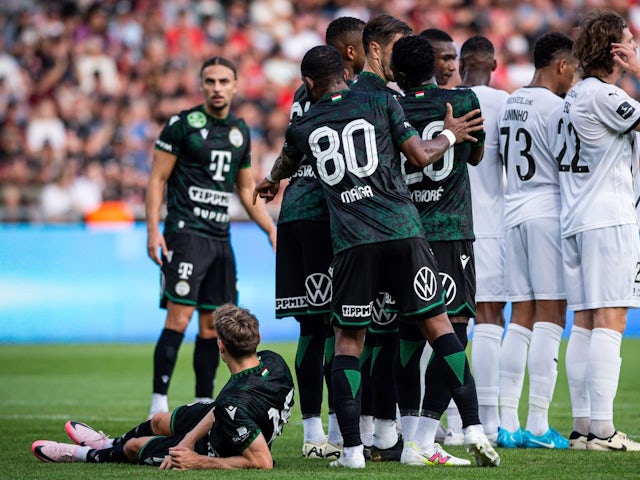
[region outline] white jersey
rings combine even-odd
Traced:
[[[636,196],[632,174],[633,165],[637,160],[637,150],[634,146],[635,136],[633,130],[640,121],[640,103],[628,96],[621,88],[589,76],[577,84],[567,93],[558,130],[561,137],[555,149],[560,171],[560,182],[562,201],[561,223],[563,238],[583,231],[617,225],[638,224],[635,206]]]
[[[508,92],[485,86],[475,86],[471,87],[478,98],[484,122],[484,129],[486,134],[483,159],[477,166],[468,165],[469,178],[471,187],[474,230],[475,238],[497,238],[503,236],[504,176],[503,164],[499,154],[498,135],[498,113],[508,96]]]
[[[562,104],[562,99],[544,87],[524,87],[512,92],[500,113],[500,149],[507,173],[507,182],[505,198],[505,228],[510,228],[530,219],[549,217],[557,218],[561,209],[557,163],[550,147],[550,141],[556,135],[555,131],[549,129],[550,114]]]

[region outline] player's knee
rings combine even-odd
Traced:
[[[143,443],[141,443],[139,438],[134,438],[129,440],[125,443],[123,447],[123,451],[128,460],[133,463],[137,462],[139,452],[142,447]]]
[[[170,421],[170,413],[165,412],[161,412],[154,415],[151,420],[151,424],[152,432],[156,435],[169,435],[171,432],[167,432]]]

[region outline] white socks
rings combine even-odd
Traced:
[[[572,328],[566,351],[565,364],[567,375],[572,408],[572,415],[574,419],[573,430],[583,435],[589,434],[590,402],[589,393],[586,380],[586,372],[592,334],[591,330],[574,325]]]
[[[149,415],[149,419],[157,413],[164,412],[169,412],[168,403],[168,399],[167,395],[160,394],[156,393],[153,393]]]
[[[594,328],[592,332],[587,365],[587,384],[589,393],[591,410],[591,419],[590,432],[601,438],[606,438],[612,435],[615,431],[613,423],[613,405],[618,385],[621,364],[620,349],[622,334],[611,329],[599,328]]]
[[[518,430],[520,426],[518,415],[518,408],[524,380],[528,346],[532,335],[531,330],[511,322],[507,328],[500,352],[499,371],[499,377],[500,427],[511,432]]]
[[[374,426],[373,445],[380,449],[387,449],[393,447],[398,442],[398,434],[396,428],[396,420],[380,419],[374,419]]]
[[[373,446],[374,427],[373,416],[367,415],[362,415],[359,422],[360,428],[361,440],[364,445],[369,446]]]
[[[527,363],[528,367],[530,385],[529,392],[529,408],[526,429],[537,436],[545,434],[549,430],[548,417],[548,412],[555,387],[557,375],[558,354],[563,328],[553,323],[547,322],[535,322],[530,344]]]
[[[458,408],[452,398],[446,410],[447,418],[447,430],[456,433],[462,433],[462,420]]]
[[[337,419],[336,413],[330,413],[328,417],[328,441],[335,445],[343,445],[343,440]]]
[[[405,443],[408,442],[414,441],[416,431],[419,420],[419,416],[402,416],[401,421],[403,433],[403,438]]]
[[[479,409],[479,418],[487,435],[497,432],[500,423],[498,406],[499,402],[499,369],[500,347],[504,329],[501,325],[487,324],[475,324],[471,346],[471,360],[477,393]]]
[[[418,423],[414,437],[414,442],[418,445],[420,450],[423,450],[429,447],[435,443],[435,437],[440,421],[429,417],[421,416],[418,421]]]
[[[302,419],[303,429],[303,436],[304,442],[308,442],[320,444],[325,444],[326,439],[321,419],[322,418],[318,416],[311,417]]]

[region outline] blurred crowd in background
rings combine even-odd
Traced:
[[[299,64],[304,53],[313,46],[324,43],[324,31],[331,20],[339,16],[353,16],[366,20],[383,11],[408,22],[416,33],[432,26],[449,32],[458,47],[471,35],[484,34],[495,44],[499,64],[491,82],[494,87],[511,91],[529,82],[533,72],[530,55],[535,38],[552,29],[571,34],[580,19],[580,13],[598,7],[612,8],[626,18],[634,35],[640,31],[640,2],[636,0],[533,0],[525,2],[510,0],[330,0],[106,0],[97,2],[86,0],[1,0],[0,5],[0,222],[64,222],[90,219],[101,208],[116,206],[127,218],[144,220],[144,196],[156,138],[169,116],[202,102],[198,74],[203,59],[221,54],[238,64],[239,88],[232,111],[248,123],[252,133],[253,174],[260,180],[270,169],[282,144],[292,98],[300,83]],[[638,99],[640,87],[632,78],[625,78],[623,87]],[[232,208],[232,215],[241,217],[242,208]],[[278,205],[274,203],[270,212],[277,217]],[[460,79],[452,78],[451,87]]]

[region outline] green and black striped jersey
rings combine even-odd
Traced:
[[[167,216],[165,220],[165,232],[181,232],[214,238],[225,239],[229,237],[229,215],[228,210],[239,170],[251,167],[249,129],[243,120],[230,115],[222,120],[211,117],[205,111],[204,106],[201,105],[171,117],[165,126],[155,144],[155,148],[177,156],[177,161],[168,181],[167,192]]]
[[[419,237],[424,235],[417,210],[412,202],[401,172],[399,145],[418,132],[407,122],[401,107],[393,96],[346,89],[324,97],[311,106],[307,114],[293,120],[286,133],[285,155],[298,161],[307,154],[314,172],[321,182],[330,212],[331,231],[334,253],[356,246],[405,238]]]
[[[472,205],[471,194],[467,163],[472,147],[471,141],[456,144],[448,149],[440,160],[424,168],[418,168],[404,161],[403,170],[413,201],[418,208],[428,241],[467,240],[474,240]],[[452,90],[442,89],[433,84],[407,91],[405,96],[399,99],[408,120],[421,134],[423,139],[428,140],[438,135],[443,129],[447,103],[452,104],[454,117],[459,117],[479,107],[479,102],[474,92],[469,89]],[[480,146],[484,144],[485,132],[481,131],[474,134],[479,141],[476,145]]]
[[[214,424],[208,435],[209,449],[209,456],[228,457],[240,455],[261,432],[269,446],[276,437],[282,433],[283,425],[288,421],[294,401],[294,385],[291,372],[284,359],[278,353],[266,350],[257,353],[261,363],[256,367],[233,374],[218,395],[214,403]]]

